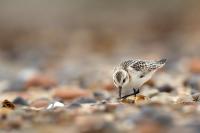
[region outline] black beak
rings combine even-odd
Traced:
[[[121,94],[122,86],[117,87],[119,88],[119,97],[121,100]]]

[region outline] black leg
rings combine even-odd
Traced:
[[[136,98],[136,95],[141,91],[138,89],[133,88],[133,92],[135,93],[133,93]]]
[[[121,94],[119,89],[119,99],[124,99],[130,96],[134,95],[136,97],[137,94],[140,93],[140,89],[137,89],[133,88],[133,93],[126,95],[122,97],[120,96]]]
[[[141,91],[138,89],[133,89],[133,93],[126,95],[122,97],[120,97],[120,99],[124,99],[130,96],[134,95],[136,98],[136,95]]]
[[[135,94],[136,93],[133,93],[126,95],[120,98],[123,99],[124,99]]]

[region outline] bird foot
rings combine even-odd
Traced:
[[[133,94],[136,98],[136,95],[140,92],[139,89],[137,89],[133,88],[133,93],[126,95],[122,97],[117,98],[118,100],[125,99],[130,96],[133,96]]]
[[[139,91],[141,90],[133,88],[134,96],[136,97],[137,94],[141,92]]]

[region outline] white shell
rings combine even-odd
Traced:
[[[50,110],[48,109],[52,109],[60,107],[64,107],[64,104],[60,102],[56,101],[48,105],[47,109]]]

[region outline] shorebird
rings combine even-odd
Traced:
[[[113,75],[113,80],[114,84],[119,90],[119,99],[128,97],[129,96],[134,95],[136,96],[140,91],[140,87],[151,78],[156,71],[164,66],[166,62],[166,59],[162,59],[158,61],[136,60],[127,60],[122,62],[117,66],[115,67]],[[121,93],[122,89],[132,89],[133,91],[133,93],[122,97]]]

